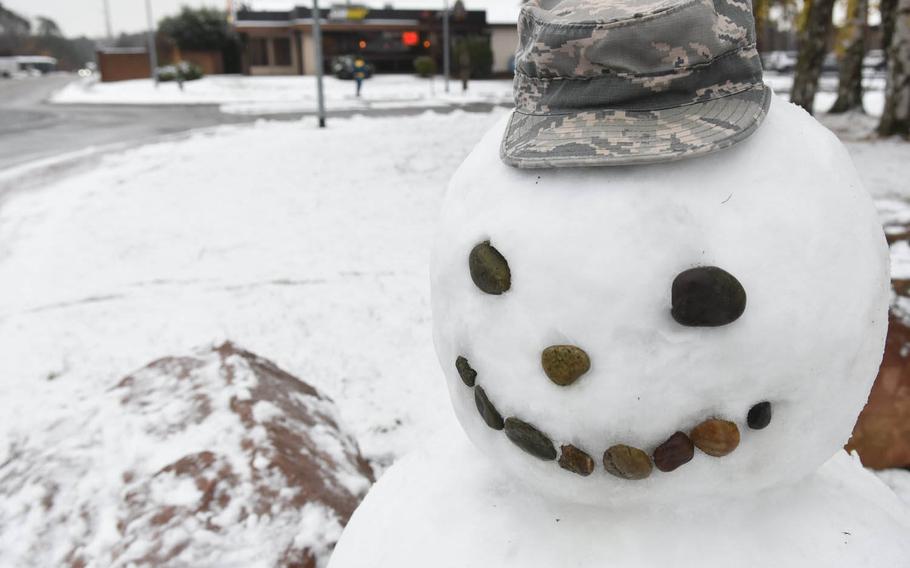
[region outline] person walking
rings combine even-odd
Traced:
[[[467,46],[464,46],[459,57],[460,78],[462,83],[463,92],[468,92],[468,85],[471,74],[471,58]]]
[[[357,57],[354,62],[353,75],[356,85],[356,96],[361,97],[362,83],[367,77],[367,67],[365,61],[361,58]]]

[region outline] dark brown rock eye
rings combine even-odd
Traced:
[[[474,246],[469,257],[469,267],[472,279],[475,285],[485,293],[493,295],[500,295],[509,290],[511,286],[511,275],[508,263],[501,253],[487,241]]]
[[[729,324],[737,320],[744,312],[746,305],[746,293],[742,285],[734,276],[720,268],[711,266],[694,268],[683,272],[677,276],[672,285],[672,317],[680,324],[693,327],[715,327]]]

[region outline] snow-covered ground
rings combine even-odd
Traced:
[[[336,119],[326,131],[317,131],[311,121],[221,128],[195,134],[186,140],[160,143],[105,157],[90,169],[35,190],[14,194],[0,206],[0,382],[4,410],[0,415],[7,439],[35,435],[44,416],[53,420],[73,398],[93,395],[130,371],[158,357],[229,339],[271,359],[334,398],[369,459],[386,462],[411,447],[423,430],[446,418],[447,404],[430,340],[427,280],[428,244],[442,191],[450,174],[496,115],[457,112],[449,117],[430,113],[412,119]]]
[[[343,424],[379,471],[442,424],[454,422],[432,346],[428,300],[428,244],[445,182],[495,115],[457,112],[451,115],[428,114],[408,119],[352,119],[332,121],[328,130],[316,131],[312,121],[225,127],[108,156],[80,172],[42,187],[13,193],[0,204],[0,448],[0,464],[15,464],[19,458],[52,448],[59,463],[83,464],[99,448],[130,448],[130,433],[86,427],[87,415],[116,416],[116,398],[107,394],[123,377],[151,361],[228,339],[273,361],[336,400]],[[89,497],[82,484],[74,506],[92,505],[76,531],[47,549],[48,531],[37,529],[51,522],[41,508],[28,513],[21,489],[0,511],[0,566],[54,564],[69,550],[88,540],[90,556],[111,543],[117,522],[113,501]],[[117,451],[98,460],[91,478],[119,480],[131,472],[150,475],[161,468],[160,456],[141,450],[124,455]],[[19,469],[0,466],[0,495],[21,485]],[[35,482],[26,485],[37,504],[51,488]],[[275,548],[270,539],[260,545]]]
[[[867,112],[875,116],[880,116],[884,107],[884,98],[885,76],[880,73],[867,73],[864,79],[864,105]],[[838,78],[836,74],[826,74],[820,77],[818,91],[815,101],[816,112],[827,112],[833,105],[837,97]],[[772,87],[777,93],[789,99],[789,92],[793,83],[793,75],[768,72],[764,75],[764,82]]]
[[[0,422],[0,465],[12,460],[24,448],[58,448],[63,457],[81,452],[68,425],[80,423],[78,414],[130,372],[155,359],[229,339],[270,359],[335,399],[346,428],[357,438],[365,456],[381,469],[454,419],[432,346],[427,275],[429,245],[446,181],[477,140],[505,111],[489,113],[424,114],[405,118],[356,118],[332,120],[327,131],[318,131],[310,120],[225,127],[106,156],[71,175],[28,190],[7,194],[0,202]],[[909,195],[910,164],[905,143],[852,141],[848,144],[871,192],[880,200],[884,219],[910,214],[898,199]],[[910,474],[892,472],[883,477],[910,502]],[[0,507],[0,565],[7,565],[5,539],[13,538]],[[114,455],[94,473],[102,477],[121,475],[119,460]],[[41,536],[16,532],[16,538],[40,540]]]
[[[219,104],[223,112],[238,114],[271,114],[315,111],[317,107],[316,84],[314,77],[287,76],[277,77],[252,77],[225,75],[205,77],[197,81],[185,83],[183,92],[176,83],[162,83],[156,89],[151,80],[135,80],[110,83],[102,83],[91,80],[75,81],[52,96],[52,102],[64,104],[159,104],[172,105]],[[362,97],[356,97],[354,82],[325,77],[326,106],[331,110],[395,109],[405,107],[442,107],[475,103],[508,104],[512,103],[512,83],[508,80],[472,80],[468,92],[462,93],[460,82],[454,80],[450,82],[451,93],[445,94],[442,78],[423,79],[413,75],[378,75],[364,82]]]
[[[173,105],[218,104],[223,112],[235,114],[265,114],[314,112],[317,104],[314,78],[297,76],[257,77],[224,75],[206,77],[197,81],[185,83],[183,92],[175,83],[162,83],[156,89],[150,80],[135,80],[101,84],[93,79],[73,82],[55,94],[51,101],[62,104],[124,104],[141,105],[152,104]],[[444,93],[442,78],[438,77],[431,81],[411,75],[378,75],[365,82],[362,97],[355,97],[353,82],[325,77],[326,106],[332,110],[395,109],[405,107],[442,107],[480,102],[507,105],[513,103],[512,82],[508,80],[473,80],[467,93],[462,93],[459,81],[451,81],[451,94]],[[882,114],[884,79],[881,75],[871,75],[865,79],[866,90],[865,101],[867,111],[876,116]],[[837,77],[825,74],[821,79],[816,103],[820,112],[829,109],[836,99]],[[781,94],[790,91],[793,75],[767,73],[764,81]]]

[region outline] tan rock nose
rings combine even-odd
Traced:
[[[542,353],[541,360],[544,371],[551,381],[560,386],[570,386],[590,369],[590,360],[585,351],[578,347],[570,345],[556,345],[546,348]]]

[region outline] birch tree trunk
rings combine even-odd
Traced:
[[[898,0],[895,15],[894,31],[889,51],[888,76],[886,91],[885,107],[877,132],[882,136],[900,135],[910,139],[910,0]]]
[[[887,61],[889,48],[893,37],[894,25],[894,20],[896,13],[897,0],[880,0],[879,5],[879,10],[881,15],[882,47],[886,63]]]
[[[835,0],[806,0],[806,19],[800,35],[800,42],[799,53],[793,85],[791,92],[791,102],[803,107],[811,114],[813,110],[815,97],[822,66],[827,50],[827,42],[832,26],[832,17]]]
[[[855,110],[863,112],[863,60],[865,56],[865,45],[867,33],[867,22],[869,6],[869,0],[848,0],[848,18],[846,34],[843,39],[844,55],[841,62],[839,75],[838,96],[829,113],[843,113]]]

